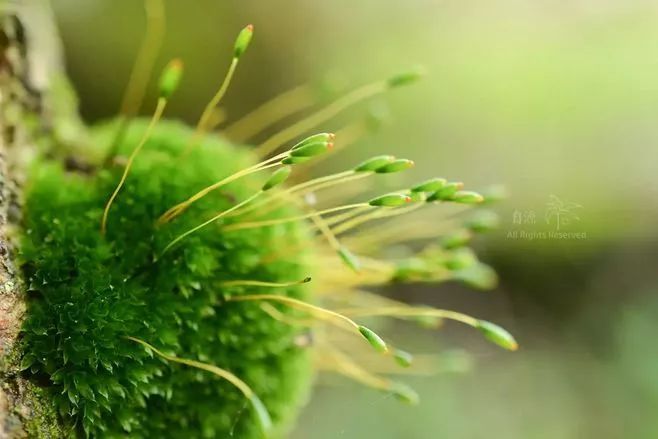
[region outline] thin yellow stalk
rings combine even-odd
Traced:
[[[126,165],[122,176],[119,183],[107,203],[104,210],[101,223],[101,234],[105,235],[108,215],[112,204],[123,186],[131,168],[135,158],[142,148],[150,136],[155,126],[162,116],[167,103],[167,99],[162,97],[158,101],[156,109],[146,130],[144,133],[142,138],[131,154]]]
[[[458,321],[473,327],[478,327],[478,320],[465,314],[453,311],[422,307],[414,307],[408,306],[400,307],[393,306],[389,307],[360,308],[344,309],[339,312],[344,314],[356,317],[373,317],[377,316],[382,317],[432,317],[443,318]]]
[[[204,109],[197,124],[195,131],[183,153],[183,155],[187,155],[198,143],[202,137],[207,131],[208,123],[211,118],[214,111],[217,106],[226,93],[236,69],[239,61],[239,57],[233,57],[227,73],[219,89],[208,103]]]
[[[367,203],[357,203],[348,205],[340,206],[302,215],[284,218],[260,221],[237,223],[229,225],[223,228],[223,231],[230,231],[270,226],[308,219],[316,215],[321,215],[367,206]]]
[[[211,224],[221,218],[225,216],[247,204],[262,194],[262,191],[259,191],[243,201],[226,210],[219,213],[214,216],[208,220],[196,226],[180,235],[169,243],[164,249],[162,253],[163,255],[171,248],[180,241],[195,232]]]
[[[229,126],[226,130],[227,137],[237,142],[243,142],[255,136],[272,125],[294,113],[308,108],[312,106],[314,102],[313,94],[311,88],[307,85],[302,85],[282,93],[269,100],[258,107]]]
[[[119,125],[106,157],[106,163],[114,156],[124,136],[128,126],[141,107],[149,78],[152,72],[165,33],[166,23],[164,5],[162,0],[145,0],[144,5],[146,16],[146,31],[131,71],[127,86],[123,96],[119,112],[120,116]]]
[[[351,319],[345,316],[333,311],[290,297],[271,294],[256,294],[252,295],[246,295],[232,296],[226,300],[235,302],[242,301],[272,301],[282,303],[292,308],[298,309],[307,312],[315,317],[326,321],[347,329],[354,330],[359,334],[359,325]]]
[[[242,286],[247,286],[266,287],[277,288],[295,286],[301,285],[307,283],[311,281],[311,277],[307,277],[301,280],[289,282],[269,282],[253,280],[233,280],[221,282],[220,285],[225,287]]]
[[[210,372],[229,382],[240,391],[251,404],[255,411],[263,433],[267,436],[272,427],[270,415],[262,402],[250,387],[243,381],[231,372],[213,365],[208,364],[193,360],[185,359],[164,353],[148,343],[138,338],[130,336],[126,336],[125,338],[135,342],[154,352],[154,353],[168,361],[174,362]]]
[[[275,134],[269,138],[262,144],[256,148],[256,153],[261,157],[269,155],[286,143],[301,135],[309,130],[330,119],[342,111],[359,102],[381,93],[387,90],[388,86],[386,81],[379,81],[358,88],[338,99],[322,109],[306,118]]]
[[[283,153],[279,155],[237,172],[201,190],[186,200],[174,206],[168,210],[158,219],[157,223],[162,224],[170,221],[174,218],[179,215],[191,205],[211,192],[238,179],[253,173],[281,165],[278,161],[288,153]]]

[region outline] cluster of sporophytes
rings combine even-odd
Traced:
[[[174,59],[160,76],[158,104],[150,120],[134,119],[153,61],[162,24],[161,2],[150,0],[149,30],[119,119],[91,130],[93,137],[83,159],[96,164],[89,170],[72,169],[46,152],[34,161],[25,193],[25,209],[20,251],[29,291],[29,311],[23,334],[25,346],[23,368],[45,383],[73,435],[100,437],[257,437],[281,435],[303,402],[314,370],[330,370],[414,404],[418,398],[412,389],[387,377],[388,366],[373,369],[363,357],[378,356],[378,363],[413,370],[414,357],[362,324],[379,317],[400,319],[434,327],[447,318],[470,325],[491,341],[507,349],[516,350],[516,341],[500,326],[453,311],[408,305],[373,293],[372,288],[394,282],[442,282],[455,279],[485,289],[494,285],[495,275],[467,246],[473,235],[494,227],[496,218],[479,207],[469,219],[453,215],[438,223],[437,210],[452,206],[470,210],[494,198],[465,189],[462,183],[435,178],[395,192],[369,196],[377,176],[402,172],[414,166],[412,161],[387,155],[372,157],[345,171],[304,181],[298,178],[332,151],[356,140],[354,125],[339,133],[308,133],[350,105],[414,81],[420,76],[414,71],[358,88],[251,149],[231,142],[230,134],[241,140],[305,105],[298,88],[261,107],[219,135],[214,130],[216,110],[254,31],[249,25],[238,34],[228,75],[194,127],[160,119],[182,76],[183,63]],[[383,250],[413,242],[405,256],[386,260]]]

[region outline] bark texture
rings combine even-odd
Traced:
[[[20,218],[21,163],[33,152],[36,140],[56,141],[57,107],[70,108],[70,103],[57,103],[56,99],[67,99],[56,92],[57,82],[63,80],[60,52],[54,24],[48,2],[44,0],[0,0],[0,438],[51,438],[64,436],[63,430],[56,415],[56,411],[43,396],[43,391],[21,373],[20,330],[25,311],[25,292],[20,276],[13,261],[15,250],[11,232],[12,227]]]

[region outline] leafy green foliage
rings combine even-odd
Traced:
[[[139,156],[109,214],[106,237],[100,235],[100,221],[104,205],[123,171],[116,166],[87,175],[64,170],[60,163],[46,160],[36,161],[27,190],[21,256],[29,288],[29,310],[24,328],[25,354],[22,367],[45,378],[61,413],[76,423],[79,431],[95,437],[234,437],[244,438],[261,437],[246,398],[234,386],[206,372],[162,360],[124,336],[135,336],[168,353],[217,365],[239,376],[260,396],[276,424],[284,427],[302,400],[311,374],[308,354],[293,342],[300,330],[272,319],[254,302],[224,302],[226,295],[252,293],[258,288],[241,286],[221,287],[221,281],[243,279],[282,282],[303,278],[309,273],[302,254],[285,252],[286,247],[305,240],[305,232],[297,223],[223,233],[220,225],[237,220],[229,217],[188,237],[164,256],[158,257],[167,243],[183,232],[259,190],[264,181],[257,177],[238,180],[197,202],[173,222],[156,228],[153,223],[165,210],[208,185],[253,163],[249,153],[209,138],[184,157],[179,156],[192,133],[182,123],[161,122]],[[144,121],[134,122],[119,151],[127,156],[147,126]],[[98,128],[95,145],[106,145],[114,132],[112,126]],[[276,292],[303,299],[307,285],[280,288]],[[294,214],[284,207],[267,215],[270,219]]]

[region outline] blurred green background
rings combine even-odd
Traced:
[[[498,270],[502,282],[495,291],[483,293],[452,286],[406,288],[391,292],[401,298],[467,312],[508,326],[521,342],[520,352],[510,354],[488,346],[473,332],[452,324],[438,334],[409,337],[420,352],[451,352],[462,347],[471,360],[446,358],[446,373],[410,380],[420,392],[422,405],[408,408],[387,397],[336,378],[322,378],[292,438],[658,438],[658,348],[653,337],[658,334],[658,238],[655,230],[658,214],[658,3],[650,0],[534,0],[342,0],[320,1],[289,0],[175,1],[167,1],[168,29],[158,68],[175,55],[186,61],[186,78],[168,114],[193,122],[225,73],[235,33],[247,23],[255,24],[256,35],[224,103],[229,123],[271,97],[298,84],[329,79],[349,87],[387,76],[415,65],[424,65],[429,73],[422,82],[373,101],[377,109],[389,115],[380,130],[329,161],[326,169],[339,169],[381,150],[417,160],[415,179],[439,175],[464,181],[473,188],[497,181],[509,187],[510,197],[500,208],[501,229],[478,242],[481,257]],[[66,49],[68,71],[80,96],[82,113],[89,122],[115,115],[145,26],[141,0],[52,0]],[[544,220],[550,195],[579,204],[578,219],[564,225],[563,231],[584,233],[584,239],[519,239],[521,232],[549,232],[556,226]],[[339,130],[347,121],[362,118],[372,105],[365,104],[323,126],[325,130]],[[411,332],[404,327],[393,329],[399,338]],[[153,106],[152,89],[144,109]]]

